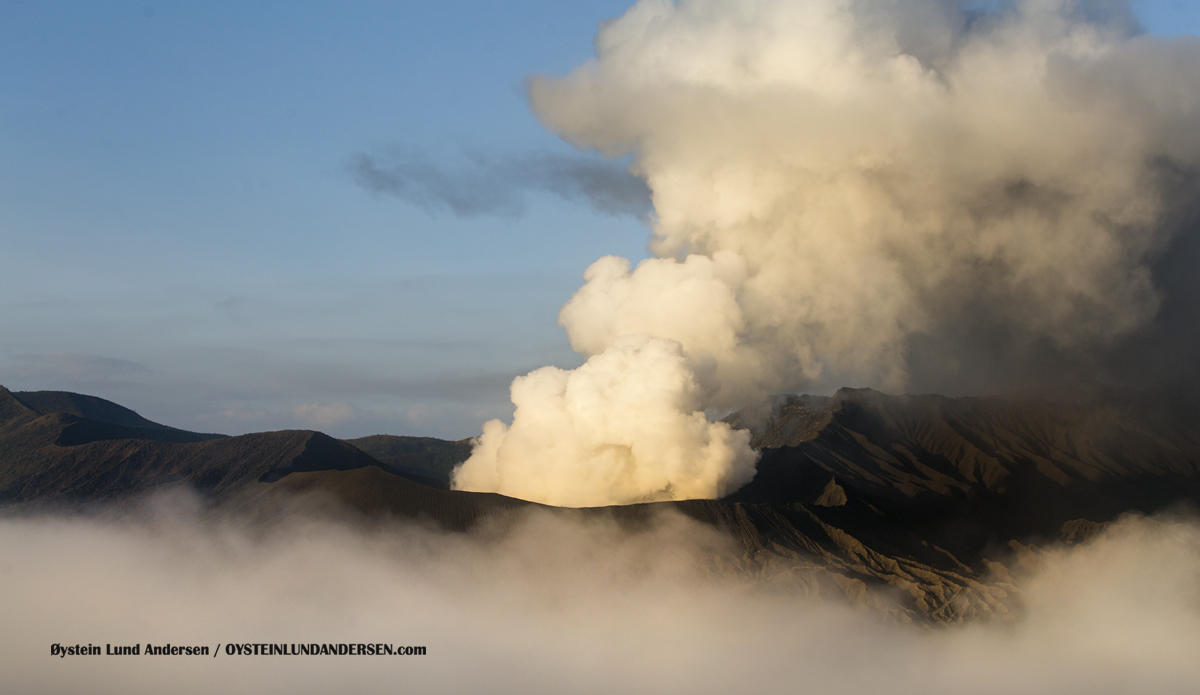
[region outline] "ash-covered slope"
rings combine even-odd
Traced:
[[[816,501],[830,482],[883,506],[904,510],[931,524],[954,521],[958,527],[975,526],[974,534],[1015,537],[1056,532],[1066,521],[1081,518],[1104,522],[1125,511],[1155,511],[1180,500],[1200,500],[1200,415],[1195,408],[1165,403],[1140,394],[1117,391],[1100,392],[1085,400],[1060,402],[1032,399],[988,398],[948,398],[934,395],[890,396],[867,389],[842,389],[830,398],[804,396],[785,399],[768,422],[758,427],[754,439],[763,452],[754,481],[729,497],[730,501],[776,504]]]
[[[944,621],[1005,612],[1018,589],[1009,579],[1009,567],[1031,560],[1039,544],[1086,540],[1105,524],[1128,512],[1150,513],[1200,502],[1200,417],[1194,408],[1125,392],[1101,392],[1088,399],[1068,402],[1007,398],[947,398],[935,395],[891,396],[866,389],[843,389],[831,397],[802,396],[782,398],[770,418],[752,429],[762,454],[754,481],[718,503],[679,503],[680,508],[701,509],[740,535],[748,564],[765,575],[811,577],[833,573],[849,596],[877,602],[890,594],[868,591],[873,585],[899,588],[910,600],[889,608]]]
[[[1200,458],[1200,411],[1193,407],[1166,403],[1146,395],[1116,390],[1098,392],[1091,398],[1069,401],[1005,398],[949,398],[937,395],[891,396],[868,389],[841,389],[833,397],[798,396],[785,399],[767,423],[755,428],[754,446],[769,451],[767,471],[777,461],[800,455],[869,492],[913,498],[928,494],[957,496],[985,490],[1003,493],[1027,478],[1049,479],[1064,486],[1157,476],[1163,478],[1188,478],[1196,475]]]

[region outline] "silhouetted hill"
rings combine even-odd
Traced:
[[[1200,501],[1200,420],[1197,411],[1136,394],[1109,391],[1073,403],[1028,399],[891,396],[865,389],[843,389],[831,397],[782,397],[769,417],[758,422],[736,413],[728,421],[751,428],[762,456],[753,482],[726,498],[576,510],[551,508],[497,495],[444,490],[451,468],[469,455],[469,442],[380,435],[343,442],[313,431],[284,431],[211,439],[137,419],[126,425],[80,416],[96,403],[67,399],[76,412],[40,412],[61,399],[19,399],[0,386],[0,503],[79,504],[137,494],[171,483],[187,483],[218,503],[265,518],[281,514],[292,501],[324,500],[374,519],[413,519],[461,532],[485,521],[499,529],[533,509],[565,519],[605,519],[635,529],[664,512],[677,512],[730,533],[740,551],[713,558],[713,571],[764,581],[803,594],[835,595],[906,620],[955,621],[1008,613],[1020,590],[1009,575],[1035,544],[1051,541],[1079,542],[1127,510],[1152,512],[1173,504]]]
[[[398,472],[429,486],[448,489],[453,468],[467,459],[472,451],[471,440],[448,441],[435,438],[385,435],[373,435],[346,441]]]
[[[214,438],[164,427],[127,427],[84,418],[64,412],[42,414],[27,406],[0,386],[0,502],[88,502],[141,492],[169,483],[185,482],[208,494],[223,495],[250,482],[276,480],[294,471],[346,469],[378,464],[372,458],[352,446],[314,431],[287,431]]]
[[[376,466],[372,466],[346,471],[327,470],[293,473],[270,486],[259,486],[250,493],[263,497],[268,494],[304,495],[311,494],[334,500],[345,508],[370,516],[382,516],[431,522],[447,530],[460,531],[470,529],[481,521],[500,521],[513,512],[530,508],[551,509],[536,504],[495,494],[454,491],[424,485]]]
[[[92,396],[68,392],[54,391],[35,391],[33,392],[10,392],[12,396],[29,408],[42,414],[65,413],[103,423],[135,428],[173,430],[177,432],[185,432],[146,419],[134,411],[107,400]],[[208,439],[218,438],[225,435],[191,433],[187,434]]]

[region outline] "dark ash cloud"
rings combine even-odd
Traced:
[[[578,155],[570,156],[548,153],[505,156],[494,156],[475,153],[467,155],[465,163],[454,164],[436,160],[425,154],[397,147],[374,154],[359,152],[350,159],[349,168],[356,182],[374,194],[392,196],[434,214],[449,212],[459,217],[474,217],[488,215],[516,216],[525,212],[527,196],[532,192],[550,192],[567,200],[585,203],[595,211],[607,215],[643,218],[652,211],[650,192],[644,181],[633,175],[619,162]]]

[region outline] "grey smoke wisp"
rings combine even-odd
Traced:
[[[649,191],[644,182],[617,163],[596,157],[540,153],[515,156],[495,156],[473,153],[456,167],[426,155],[400,148],[392,148],[376,154],[359,153],[352,158],[349,167],[356,181],[370,192],[394,197],[421,208],[431,214],[446,212],[462,217],[493,215],[518,215],[526,211],[526,197],[532,192],[547,192],[568,200],[581,202],[604,215],[645,218],[651,210]]]
[[[751,479],[755,460],[746,440],[703,416],[753,405],[770,392],[829,392],[846,385],[962,396],[1100,379],[1151,385],[1196,372],[1196,260],[1200,158],[1200,38],[1161,39],[1139,33],[1127,3],[1116,0],[1025,0],[987,5],[949,0],[642,0],[598,32],[595,58],[562,77],[537,77],[528,82],[531,105],[546,127],[582,149],[629,157],[654,196],[652,257],[636,265],[614,256],[597,260],[559,316],[574,349],[589,359],[579,370],[540,369],[513,382],[513,423],[488,422],[472,458],[457,472],[456,485],[570,506],[723,495]],[[639,403],[616,415],[600,403]]]
[[[1049,550],[1021,583],[1023,607],[1016,621],[930,630],[884,622],[835,598],[799,598],[786,591],[712,573],[713,559],[731,551],[727,538],[678,516],[663,516],[639,532],[539,515],[528,516],[511,528],[453,535],[410,524],[372,528],[298,513],[266,530],[236,517],[213,518],[168,496],[148,512],[103,520],[78,517],[6,518],[0,522],[0,571],[6,597],[5,629],[0,632],[0,671],[12,692],[175,693],[245,692],[278,693],[408,691],[412,692],[697,693],[761,691],[976,693],[1189,693],[1200,680],[1194,649],[1200,638],[1200,528],[1181,519],[1125,519],[1083,546]],[[51,657],[51,643],[216,645],[232,642],[377,642],[427,646],[426,657]]]

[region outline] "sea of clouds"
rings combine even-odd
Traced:
[[[172,492],[116,514],[9,516],[0,521],[0,583],[3,587],[4,629],[0,631],[0,671],[8,691],[26,693],[293,693],[342,692],[714,693],[736,691],[858,693],[1192,693],[1200,683],[1200,526],[1185,517],[1125,517],[1082,546],[1045,548],[1037,567],[1023,577],[1015,619],[941,627],[903,625],[854,607],[840,597],[800,598],[782,589],[712,570],[714,557],[735,551],[731,538],[681,516],[667,514],[636,530],[601,520],[570,521],[562,514],[529,513],[514,524],[453,534],[410,523],[366,523],[351,516],[294,511],[269,523],[208,511],[188,496]],[[387,643],[427,647],[426,657],[308,656],[131,656],[51,656],[51,644],[207,644],[248,643]]]

